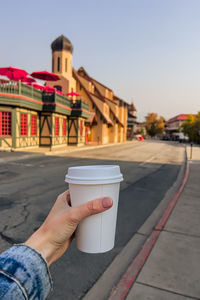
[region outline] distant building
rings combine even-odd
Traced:
[[[144,137],[147,135],[146,126],[145,122],[136,122],[134,133],[135,135],[139,135],[138,134],[143,136]]]
[[[134,104],[133,103],[128,105],[128,111],[127,128],[127,138],[128,140],[132,140],[134,136],[135,132],[136,134],[137,118],[137,111]]]
[[[181,127],[181,126],[183,123],[187,118],[189,114],[180,114],[172,118],[167,121],[166,120],[165,127],[165,132],[168,137],[168,138],[173,140],[178,139]]]

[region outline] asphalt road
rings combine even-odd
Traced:
[[[143,142],[133,142],[97,149],[80,151],[60,156],[47,156],[0,164],[0,250],[2,251],[14,243],[23,242],[37,229],[45,218],[59,193],[63,192],[67,188],[64,178],[69,166],[99,164],[119,164],[125,180],[121,185],[116,237],[116,247],[111,251],[104,254],[86,254],[78,251],[73,242],[69,249],[63,257],[51,267],[51,271],[54,283],[54,290],[48,299],[55,300],[77,300],[82,298],[106,269],[116,256],[145,221],[162,199],[177,177],[184,153],[184,147],[176,143],[147,141]]]

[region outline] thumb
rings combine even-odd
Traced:
[[[77,224],[81,222],[85,217],[103,212],[107,210],[112,207],[113,203],[113,202],[112,198],[108,197],[105,197],[90,201],[80,206],[74,207],[72,207],[70,213],[71,221],[72,221]]]

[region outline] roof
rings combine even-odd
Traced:
[[[114,99],[116,99],[123,102],[127,105],[129,105],[131,104],[127,102],[115,95],[114,94]]]
[[[100,84],[99,82],[94,79],[90,77],[83,67],[79,68],[79,69],[79,76],[80,76],[91,82],[92,82],[96,89],[99,94],[98,96],[90,92],[91,96],[94,96],[103,102],[107,102],[109,101],[115,105],[117,105],[115,101],[107,98],[102,95],[98,88],[96,84],[96,82]],[[109,105],[110,110],[112,113],[117,122],[123,127],[124,127],[123,123],[120,121],[116,114]],[[110,120],[109,118],[109,122],[113,122]],[[84,73],[82,74],[80,74],[80,73]],[[102,83],[101,85],[103,86]],[[110,91],[112,91],[111,89]]]
[[[119,119],[115,113],[110,106],[110,109],[113,115],[117,122],[118,123],[123,127],[124,127],[124,125]]]
[[[77,72],[79,76],[81,76],[92,83],[95,87],[100,96],[102,101],[105,102],[105,98],[108,101],[113,102],[111,103],[116,104],[115,100],[114,100],[109,99],[102,95],[98,88],[96,84],[97,83],[107,89],[111,91],[112,92],[113,92],[112,89],[109,88],[95,79],[90,76],[89,75],[85,69],[85,68],[81,66],[78,70]],[[114,99],[116,98],[116,99],[121,101],[128,105],[130,104],[125,101],[114,95]]]
[[[53,41],[51,45],[52,52],[53,51],[59,51],[66,50],[71,52],[72,54],[73,50],[73,46],[69,39],[68,39],[63,35],[61,35]]]
[[[96,89],[99,94],[99,96],[95,95],[103,102],[105,102],[105,100],[103,96],[101,94],[99,90],[96,86],[92,80],[89,76],[85,76],[81,74],[79,74],[77,75],[83,78],[88,81],[89,81],[94,85]]]
[[[112,126],[114,125],[112,121],[103,111],[100,105],[99,101],[102,101],[97,96],[91,93],[89,93],[93,100],[93,102],[95,102],[99,110],[106,120],[108,124],[112,125]]]
[[[106,88],[108,88],[107,87],[103,85],[91,77],[90,77],[86,71],[83,67],[80,67],[78,70],[78,75],[86,80],[90,81],[94,86],[99,95],[94,94],[88,91],[88,92],[93,99],[93,101],[94,101],[98,102],[99,100],[103,102],[107,103],[108,101],[116,105],[117,105],[115,101],[113,100],[107,99],[109,98],[104,97],[98,88],[99,87],[95,84],[97,83],[101,85]],[[116,114],[113,109],[112,109],[109,104],[109,108],[117,122],[118,123],[123,127],[124,127],[123,123],[121,122]],[[103,111],[102,112],[102,113],[107,120],[108,123],[113,125],[113,124],[110,118],[105,115]],[[108,90],[112,91],[111,89]],[[122,101],[121,98],[120,100]],[[123,102],[125,102],[124,100]]]
[[[128,111],[137,111],[135,105],[132,103],[128,105]]]
[[[128,117],[133,118],[137,119],[135,118],[137,118],[132,112],[128,112]]]
[[[108,124],[112,125],[112,126],[114,125],[110,119],[110,118],[106,116],[100,107],[100,104],[99,106],[98,101],[101,101],[101,99],[99,99],[94,95],[89,92],[86,88],[82,81],[81,82],[81,77],[73,68],[73,74],[77,81],[80,83],[84,90],[87,95],[93,103],[97,110],[103,118],[104,121]]]
[[[112,92],[113,92],[112,89],[111,89],[98,81],[96,79],[92,78],[93,82],[94,81],[103,87],[107,89]]]
[[[115,101],[105,97],[103,97],[107,100],[105,101],[109,101],[115,105],[117,105],[117,103]]]
[[[177,121],[183,121],[187,118],[189,114],[180,114],[168,120],[167,123],[171,123]]]
[[[89,116],[86,120],[86,122],[90,123],[91,125],[93,122],[97,122],[97,118],[95,112],[91,112]]]
[[[84,68],[85,67],[80,67],[78,70],[78,74],[79,72],[82,73],[80,72],[85,73],[85,75],[91,79],[93,81],[94,81],[103,87],[107,89],[112,92],[112,89],[111,89],[98,81],[90,76],[88,74]]]

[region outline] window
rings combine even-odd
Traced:
[[[23,113],[21,113],[21,136],[27,136],[27,114]]]
[[[0,136],[11,136],[11,112],[0,112]]]
[[[65,72],[67,72],[67,58],[65,58]]]
[[[60,72],[60,57],[58,57],[57,60],[57,71]]]
[[[36,115],[32,115],[31,118],[31,136],[36,136],[37,134],[37,116]]]
[[[53,87],[57,90],[62,91],[62,87],[58,85],[56,85]]]
[[[80,121],[80,136],[82,136],[83,132],[83,121]]]
[[[59,119],[57,116],[55,119],[55,136],[59,136]]]
[[[66,136],[66,119],[63,119],[63,136]]]

